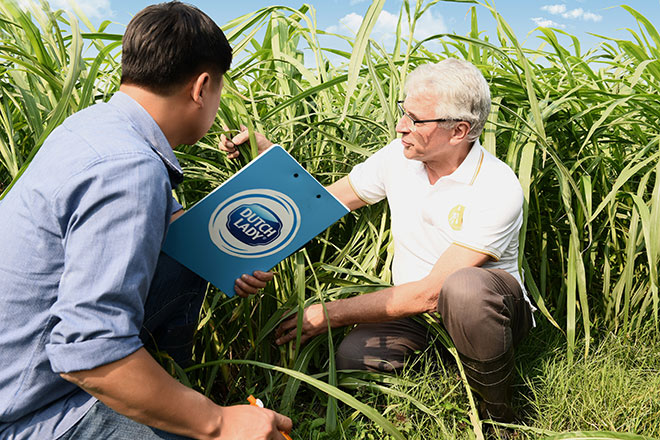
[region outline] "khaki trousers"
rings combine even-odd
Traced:
[[[472,360],[486,362],[500,358],[507,353],[521,341],[532,326],[532,313],[515,278],[503,270],[471,267],[459,270],[447,278],[440,293],[437,310],[459,353],[463,356]],[[410,317],[394,321],[370,324],[359,324],[346,336],[338,348],[336,356],[337,368],[378,371],[391,371],[401,368],[406,359],[416,351],[425,349],[428,345],[430,336],[427,328]]]
[[[471,267],[459,270],[447,278],[440,292],[437,308],[443,324],[453,341],[460,356],[469,383],[481,398],[480,410],[482,417],[510,423],[516,419],[511,406],[511,388],[514,366],[514,348],[526,335],[532,326],[532,313],[519,284],[515,278],[503,270]],[[425,349],[429,343],[429,332],[427,327],[410,318],[374,324],[359,324],[346,336],[338,348],[336,356],[336,368],[391,372],[402,367],[405,361],[417,351]]]

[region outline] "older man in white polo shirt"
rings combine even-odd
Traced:
[[[455,59],[447,59],[436,64],[422,65],[411,72],[406,83],[405,100],[398,104],[401,116],[396,129],[401,136],[374,154],[329,188],[351,210],[386,199],[390,206],[395,251],[392,266],[394,286],[379,291],[326,303],[331,327],[357,325],[342,342],[337,351],[337,368],[391,371],[401,367],[407,357],[428,344],[428,330],[410,317],[418,314],[438,312],[463,361],[469,381],[484,401],[482,416],[509,422],[515,417],[510,406],[514,347],[527,333],[533,324],[532,307],[527,298],[518,269],[518,237],[522,221],[523,192],[516,176],[507,165],[482,148],[478,140],[490,110],[490,88],[479,70],[470,63]],[[320,304],[306,307],[303,318],[302,341],[327,331],[326,317]],[[297,320],[295,316],[282,323],[276,332],[278,345],[296,339]],[[242,133],[224,144],[231,156],[237,154],[233,146],[247,140],[247,133]],[[260,149],[271,145],[267,139],[257,136]]]

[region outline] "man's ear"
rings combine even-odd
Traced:
[[[203,72],[193,78],[191,82],[191,86],[190,91],[191,98],[197,105],[202,106],[204,104],[203,100],[205,92],[206,92],[211,81],[211,78],[208,72]]]
[[[461,142],[466,139],[469,132],[471,128],[471,124],[466,121],[459,121],[454,127],[452,131],[452,137],[457,143]]]

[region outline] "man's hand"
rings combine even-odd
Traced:
[[[229,159],[235,159],[240,155],[240,151],[236,147],[242,144],[249,140],[249,133],[247,127],[241,124],[241,129],[239,133],[230,140],[223,134],[221,136],[221,141],[219,145],[219,149],[226,152]],[[262,134],[255,131],[254,134],[257,144],[258,155],[260,154],[274,144]],[[224,130],[229,130],[226,126]]]
[[[240,405],[236,406],[222,407],[222,419],[219,440],[248,440],[252,439],[259,440],[284,440],[284,436],[278,431],[289,433],[292,428],[292,421],[287,417],[270,410],[248,405]]]
[[[305,342],[309,339],[315,336],[326,332],[328,328],[326,317],[323,308],[322,304],[315,304],[305,308],[303,314],[301,338],[301,344]],[[280,345],[296,339],[297,331],[297,313],[281,324],[275,331],[276,343]]]
[[[273,279],[274,275],[272,271],[265,272],[261,271],[255,271],[252,275],[244,274],[235,281],[234,288],[236,294],[243,298],[245,298],[256,293],[261,289],[265,287],[267,283]]]

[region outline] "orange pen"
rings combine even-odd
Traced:
[[[247,399],[251,406],[256,406],[262,408],[264,408],[263,402],[259,399],[255,398],[253,395],[249,395]],[[285,440],[292,440],[292,439],[289,435],[282,431],[279,432],[284,436]]]

